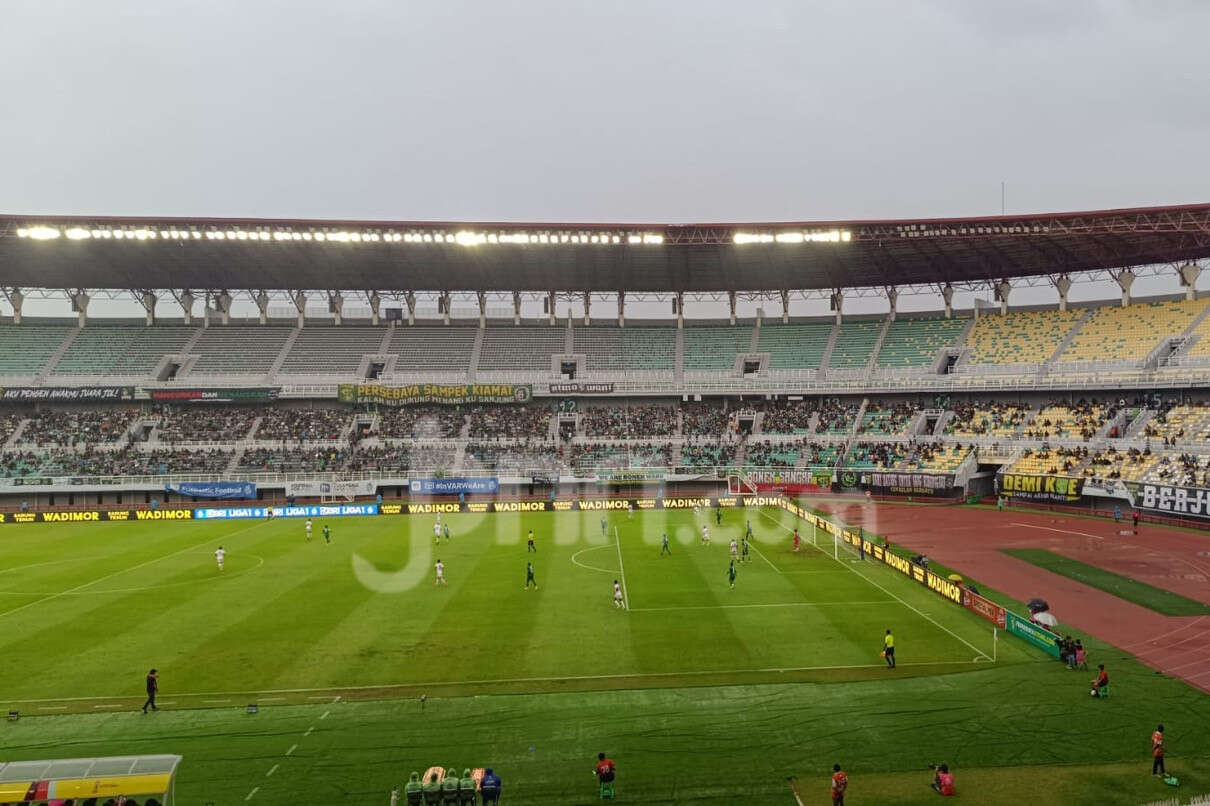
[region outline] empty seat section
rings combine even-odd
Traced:
[[[1191,334],[1197,338],[1194,344],[1186,351],[1186,355],[1199,357],[1210,356],[1210,316],[1206,316],[1208,317],[1198,324]]]
[[[940,318],[936,319],[897,319],[891,323],[877,359],[879,367],[910,367],[931,365],[942,348],[956,345],[969,320]]]
[[[96,325],[83,328],[53,369],[52,375],[149,375],[165,354],[179,353],[194,332],[192,328],[180,326],[145,326]]]
[[[477,328],[464,326],[415,326],[409,327],[399,326],[392,331],[388,352],[398,355],[395,372],[408,371],[466,373],[469,369]]]
[[[1077,310],[1051,310],[1014,312],[1006,315],[984,313],[976,320],[966,342],[972,349],[970,363],[998,364],[1041,363],[1047,361],[1084,312]]]
[[[686,326],[683,333],[684,343],[684,372],[729,371],[734,368],[736,355],[740,353],[748,353],[751,344],[752,326],[748,325],[726,326]]]
[[[1137,361],[1145,358],[1162,338],[1181,334],[1207,305],[1207,300],[1182,300],[1176,301],[1141,303],[1125,307],[1105,306],[1097,309],[1081,327],[1058,361],[1063,362],[1086,361]]]
[[[71,327],[61,326],[27,325],[0,325],[0,375],[36,375],[59,346],[70,331]]]
[[[559,327],[544,327],[506,326],[486,329],[478,363],[478,371],[512,370],[549,373],[551,369],[551,355],[564,353],[566,331]]]
[[[882,321],[845,321],[840,325],[835,346],[829,360],[829,368],[859,368],[867,365],[883,325]]]
[[[357,372],[363,355],[377,353],[384,334],[382,328],[341,326],[337,327],[307,327],[302,330],[292,345],[280,370],[281,373],[306,375],[339,373],[346,374]]]
[[[190,352],[200,356],[189,372],[195,375],[247,374],[264,375],[269,371],[292,331],[290,327],[270,326],[213,326],[205,329]]]
[[[758,352],[769,353],[769,370],[792,369],[819,369],[834,323],[828,321],[796,324],[761,324],[758,342]]]
[[[632,371],[670,371],[674,368],[676,329],[669,327],[628,327],[623,328],[609,327],[577,328],[574,332],[574,345],[573,352],[585,354],[585,370],[589,372]]]

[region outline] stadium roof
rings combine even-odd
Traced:
[[[905,220],[722,224],[589,224],[345,221],[248,219],[0,216],[0,285],[38,288],[348,289],[455,291],[623,291],[639,292],[813,289],[991,281],[1006,278],[1180,262],[1210,257],[1210,204],[1016,216]]]

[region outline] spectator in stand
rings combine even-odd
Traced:
[[[549,436],[554,413],[553,409],[544,404],[525,404],[523,405],[499,405],[477,406],[469,409],[469,421],[468,436],[475,440],[504,439],[544,438]]]
[[[242,406],[231,407],[207,406],[185,408],[165,405],[160,410],[160,420],[157,430],[159,440],[170,445],[192,442],[236,442],[246,439],[258,416],[268,410]]]
[[[295,442],[301,447],[305,441],[331,441],[343,439],[349,423],[349,410],[341,408],[311,408],[305,409],[283,408],[265,409],[254,439],[279,441],[283,443]]]

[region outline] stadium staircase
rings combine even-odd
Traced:
[[[951,410],[947,409],[946,408],[938,419],[932,433],[935,436],[940,436],[944,435],[946,427],[956,414]]]
[[[232,457],[224,472],[225,477],[230,478],[236,478],[241,460],[246,449],[245,445],[241,443],[234,446]],[[259,417],[257,422],[259,426]]]
[[[927,429],[927,423],[929,410],[922,409],[917,411],[907,425],[906,434],[913,437],[915,436],[924,435]]]
[[[1125,433],[1125,438],[1132,439],[1142,438],[1146,427],[1157,414],[1157,410],[1143,407],[1129,424]]]
[[[858,429],[863,419],[868,406],[869,401],[869,397],[863,397],[861,404],[856,415],[853,423],[848,431],[847,438],[851,440],[857,436]]]
[[[56,349],[48,358],[46,362],[40,370],[36,377],[36,385],[42,385],[57,365],[59,361],[71,346],[80,334],[81,329],[79,326],[69,329],[62,341]]]
[[[1095,308],[1088,308],[1076,322],[1056,347],[1056,348],[1043,365],[1044,371],[1052,367],[1059,358],[1066,350],[1070,345],[1083,326],[1093,315],[1097,309]]]
[[[193,350],[203,333],[203,328],[195,327],[188,340],[179,349],[178,354],[183,357],[191,355]]]
[[[396,323],[392,322],[384,329],[384,333],[377,351],[379,355],[390,355],[390,350],[391,340],[393,335],[393,331]]]
[[[832,354],[836,345],[839,333],[839,323],[834,323],[832,328],[820,361],[820,369],[821,373],[825,373],[829,366]]]
[[[866,375],[867,377],[875,371],[878,367],[878,359],[886,338],[893,319],[889,314],[884,320],[882,327],[871,351],[870,358],[866,368]]]
[[[483,344],[485,336],[485,328],[480,327],[476,329],[468,364],[467,375],[469,380],[474,381],[477,373]]]
[[[809,419],[808,426],[806,433],[808,435],[815,435],[818,429],[820,417],[818,411],[813,411]]]
[[[755,354],[759,352],[759,340],[761,324],[761,318],[758,314],[754,321],[754,325],[752,330],[748,352],[752,354]]]
[[[5,452],[12,450],[19,442],[20,438],[27,426],[32,421],[28,418],[24,418],[19,423],[8,439],[0,449]]]
[[[299,335],[302,329],[298,328],[294,328],[287,337],[274,361],[270,367],[266,374],[266,380],[271,381],[280,370]]]
[[[675,348],[674,375],[675,381],[679,384],[683,382],[684,376],[684,327],[678,327],[676,331]]]

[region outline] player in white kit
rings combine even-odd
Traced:
[[[310,518],[308,518],[305,523],[305,539],[309,542],[312,538],[312,522]]]
[[[440,518],[438,515],[438,518],[434,524],[433,528],[434,538],[435,543],[439,543],[442,531],[441,526]]]
[[[702,544],[708,546],[710,543],[710,538],[708,528],[707,526],[702,526]]]
[[[736,539],[732,538],[730,542],[730,554],[732,559],[734,560],[738,558],[738,544]]]
[[[221,573],[224,567],[225,551],[221,545],[215,552],[215,556],[218,568]]]
[[[618,580],[615,579],[614,584],[614,602],[616,608],[625,609],[624,599],[622,589]]]
[[[436,574],[435,585],[446,585],[448,584],[444,578],[444,565],[440,559],[437,559],[435,566],[435,572]]]

